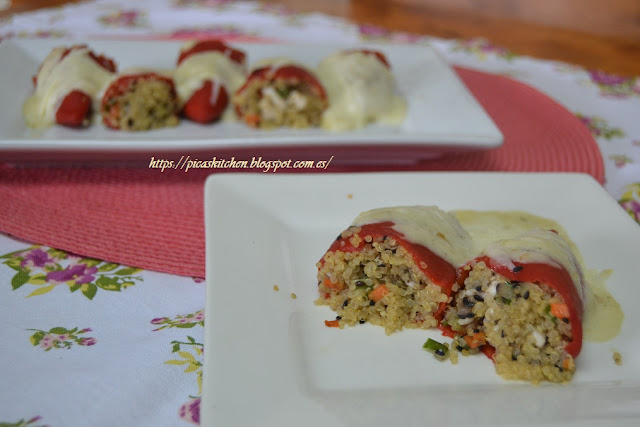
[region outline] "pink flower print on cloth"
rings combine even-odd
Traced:
[[[98,341],[93,337],[89,337],[79,336],[92,331],[91,328],[85,328],[81,330],[75,328],[68,330],[62,327],[54,327],[48,331],[37,329],[27,329],[30,331],[36,331],[31,335],[30,340],[33,346],[38,346],[46,351],[50,351],[52,349],[69,349],[75,344],[80,346],[87,347],[95,345]]]
[[[386,42],[403,43],[418,43],[423,42],[428,43],[426,37],[420,35],[408,33],[391,31],[385,28],[369,24],[363,24],[358,27],[360,38],[366,41]]]
[[[627,77],[596,70],[591,70],[588,72],[591,83],[596,85],[599,88],[601,96],[615,98],[627,98],[633,96],[640,96],[640,78],[636,77]]]
[[[200,408],[201,398],[199,397],[191,400],[182,405],[179,411],[179,417],[183,420],[191,423],[196,425],[200,425]]]
[[[143,280],[139,273],[143,270],[135,268],[125,267],[115,263],[110,263],[90,258],[83,258],[70,253],[37,245],[24,250],[14,252],[0,256],[1,263],[16,271],[11,280],[12,289],[17,290],[27,284],[37,287],[27,297],[42,295],[52,291],[59,285],[66,284],[71,292],[79,291],[88,299],[93,299],[99,289],[118,292]]]
[[[98,21],[105,27],[147,27],[148,23],[146,19],[146,13],[143,11],[133,9],[129,10],[118,10],[108,14],[104,15],[98,17]]]

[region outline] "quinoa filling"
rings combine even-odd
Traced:
[[[353,227],[343,233],[340,237],[355,239],[363,243],[361,249],[353,252],[331,251],[326,253],[322,261],[318,263],[318,288],[321,296],[316,301],[316,305],[329,305],[337,314],[334,326],[343,327],[347,325],[351,326],[367,322],[384,327],[387,334],[406,328],[419,328],[426,329],[436,326],[438,322],[433,315],[440,303],[445,302],[449,299],[437,285],[433,284],[415,262],[407,250],[397,244],[396,240],[387,236],[374,239],[370,236],[360,236],[358,227]]]
[[[564,349],[572,336],[570,319],[561,314],[560,308],[566,306],[562,297],[546,284],[511,281],[489,269],[483,261],[473,267],[461,290],[457,294],[451,307],[447,310],[443,323],[459,334],[451,346],[464,355],[477,353],[480,346],[488,344],[495,348],[494,360],[497,373],[506,379],[526,380],[535,383],[542,381],[565,382],[570,380],[575,370],[573,358]]]
[[[178,106],[178,101],[170,85],[162,81],[150,80],[133,81],[126,92],[116,97],[111,98],[104,107],[104,113],[115,118],[120,129],[130,131],[140,131],[178,125],[179,120],[177,116]]]
[[[265,84],[261,81],[256,81],[250,84],[242,93],[238,94],[235,101],[245,116],[256,116],[260,118],[257,124],[258,127],[266,129],[284,126],[296,128],[303,128],[320,126],[322,115],[326,107],[326,103],[309,84],[303,81],[292,81],[281,79],[276,79]]]

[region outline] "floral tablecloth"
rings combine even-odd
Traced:
[[[0,426],[169,425],[199,424],[202,369],[205,283],[202,278],[175,276],[84,257],[0,234],[0,345],[2,390],[0,398]],[[303,14],[257,2],[236,2],[220,0],[142,0],[135,2],[102,0],[19,15],[0,22],[0,40],[22,37],[156,39],[184,39],[207,36],[221,36],[234,40],[266,39],[301,42],[320,41],[353,44],[363,41],[426,44],[435,48],[452,64],[509,76],[530,85],[552,97],[583,121],[599,144],[605,164],[605,188],[637,222],[640,217],[640,77],[619,77],[562,63],[532,59],[487,43],[483,39],[451,40],[394,32],[368,25],[358,25],[333,17],[317,14]]]

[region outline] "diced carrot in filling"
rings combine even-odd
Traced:
[[[410,253],[393,238],[387,236],[376,238],[359,232],[357,227],[342,233],[342,238],[358,250],[330,250],[324,256],[322,261],[318,263],[318,290],[321,297],[316,300],[316,305],[328,305],[340,318],[340,324],[352,326],[364,323],[369,323],[384,327],[387,334],[406,328],[432,328],[438,323],[434,315],[440,304],[447,301],[447,297],[439,286],[434,284],[414,261]]]

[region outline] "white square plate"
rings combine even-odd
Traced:
[[[640,263],[640,228],[589,175],[571,174],[440,173],[388,173],[382,174],[264,175],[213,175],[207,180],[205,193],[207,269],[207,287],[203,399],[201,407],[203,426],[397,426],[552,423],[559,425],[612,422],[635,425],[640,421],[640,324],[638,270]],[[427,338],[442,339],[438,331],[405,330],[386,337],[383,328],[366,324],[342,330],[326,327],[322,321],[336,317],[328,307],[317,307],[316,264],[334,239],[361,211],[388,205],[436,205],[444,209],[522,210],[559,221],[577,244],[589,268],[614,270],[606,285],[626,314],[620,335],[607,343],[585,342],[577,363],[577,372],[569,385],[544,384],[540,386],[502,380],[487,357],[461,357],[458,365],[440,362],[420,348]],[[623,366],[613,364],[613,350],[623,354]]]
[[[21,106],[32,90],[31,77],[53,47],[80,43],[72,40],[26,40],[16,39],[0,43],[1,75],[7,77],[0,80],[0,154],[8,155],[17,151],[35,156],[41,151],[57,153],[82,153],[86,158],[98,155],[101,160],[142,152],[176,152],[183,154],[191,150],[232,150],[280,147],[289,151],[294,148],[314,149],[318,153],[340,154],[344,151],[361,158],[363,145],[386,150],[384,156],[376,156],[383,162],[393,158],[393,147],[402,148],[400,154],[406,158],[437,156],[449,151],[481,150],[499,147],[504,139],[497,127],[449,66],[430,47],[401,45],[357,45],[380,50],[387,55],[401,91],[409,103],[407,116],[402,126],[369,125],[362,129],[348,132],[330,132],[320,129],[297,130],[285,128],[266,131],[256,130],[237,122],[223,122],[210,125],[201,125],[184,120],[178,127],[144,132],[126,132],[111,130],[98,123],[87,129],[78,130],[57,126],[35,132],[24,125]],[[120,70],[135,67],[173,68],[182,42],[152,41],[96,41],[85,41],[95,51],[114,58]],[[323,57],[338,50],[357,47],[344,45],[232,44],[246,52],[250,64],[265,58],[287,56],[314,69]],[[353,151],[359,148],[359,155]]]

